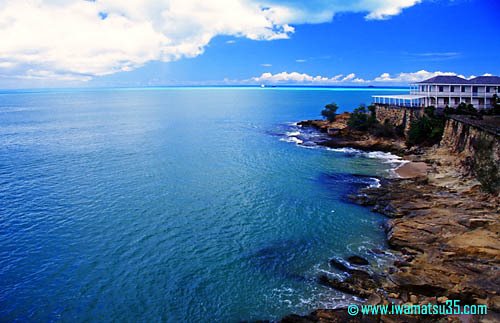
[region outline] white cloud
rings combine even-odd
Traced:
[[[295,61],[298,63],[303,63],[308,61],[305,59],[296,59]]]
[[[416,72],[401,73],[392,75],[388,73],[383,73],[379,76],[372,79],[364,79],[356,76],[356,74],[352,73],[346,75],[340,74],[333,76],[312,76],[306,73],[292,72],[283,72],[275,74],[269,73],[264,73],[257,77],[242,81],[242,83],[265,84],[321,84],[325,85],[344,84],[380,84],[405,85],[421,81],[440,75],[457,76],[468,79],[476,77],[473,74],[467,77],[453,72],[439,72],[441,71],[430,72],[425,70],[421,70]],[[486,72],[485,76],[492,75],[487,73]]]
[[[266,67],[270,67],[273,65],[268,63],[264,63],[262,64],[261,65],[261,66]]]
[[[12,68],[16,66],[16,64],[12,62],[0,62],[0,69],[5,69]]]
[[[322,75],[312,76],[306,73],[290,72],[292,73],[284,72],[273,74],[268,72],[260,75],[260,76],[251,78],[250,80],[246,80],[245,82],[255,83],[260,84],[306,84],[321,84],[326,85],[330,84],[347,83],[362,83],[366,81],[357,77],[354,73],[349,74],[345,76],[341,74],[332,77],[320,76]]]
[[[366,1],[367,5],[371,5],[370,12],[366,17],[368,19],[386,19],[392,16],[400,14],[403,9],[410,7],[416,4],[421,2],[421,0],[395,0],[393,1]]]
[[[395,75],[391,75],[388,73],[383,73],[379,76],[374,79],[373,82],[398,83],[410,83],[422,81],[439,75],[457,76],[465,78],[465,76],[452,72],[443,72],[439,71],[431,72],[424,70],[419,70],[421,71],[406,73],[400,73]],[[473,76],[468,77],[472,78]]]
[[[400,13],[402,9],[415,5],[421,0],[380,0],[330,1],[312,0],[305,5],[301,2],[286,2],[270,0],[113,0],[77,1],[48,0],[0,0],[0,68],[3,74],[9,73],[14,76],[57,78],[65,80],[69,77],[85,80],[95,77],[135,69],[150,61],[158,60],[167,62],[186,57],[194,57],[202,53],[213,37],[220,35],[243,37],[254,40],[271,40],[288,38],[294,31],[293,25],[305,23],[320,23],[330,21],[337,12],[367,12],[367,19],[383,19]]]

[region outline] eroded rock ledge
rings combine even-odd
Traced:
[[[404,140],[398,139],[392,139],[378,138],[365,132],[359,131],[354,131],[347,128],[346,122],[349,115],[347,112],[337,117],[337,121],[332,123],[322,120],[310,120],[299,122],[298,125],[304,127],[312,127],[324,133],[334,134],[316,144],[332,148],[352,148],[364,151],[374,151],[376,150],[400,154],[405,151],[405,147]]]

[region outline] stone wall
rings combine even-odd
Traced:
[[[376,105],[376,117],[378,121],[382,124],[386,122],[392,125],[397,127],[399,126],[403,127],[405,134],[408,132],[411,122],[422,115],[422,110],[419,108],[406,108],[393,106],[381,105]]]

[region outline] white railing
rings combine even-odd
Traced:
[[[415,95],[433,96],[444,97],[486,97],[488,98],[496,94],[498,95],[500,92],[495,91],[485,92],[473,92],[469,91],[465,92],[458,91],[452,92],[446,91],[448,92],[430,91],[410,91],[410,94]]]

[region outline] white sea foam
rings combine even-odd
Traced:
[[[377,151],[370,152],[366,152],[356,149],[348,147],[344,147],[346,148],[326,148],[327,150],[335,152],[339,152],[349,154],[354,154],[368,158],[374,159],[378,159],[382,160],[386,163],[399,163],[404,162],[401,157],[398,156],[387,152]]]
[[[362,153],[361,151],[356,149],[347,147],[345,148],[332,148],[326,147],[326,150],[336,152],[351,154],[358,154]]]
[[[301,135],[300,131],[292,131],[290,132],[286,132],[286,135],[289,137],[295,137]]]
[[[290,142],[298,144],[302,144],[303,142],[304,141],[296,137],[287,137],[285,138],[280,138],[280,141]]]
[[[400,163],[405,162],[402,158],[396,155],[390,153],[378,151],[373,151],[375,152],[368,152],[364,153],[365,156],[369,158],[378,159],[382,160],[386,163]]]
[[[290,124],[293,128],[284,133],[286,137],[280,138],[280,141],[290,142],[305,148],[314,149],[319,148],[338,153],[342,153],[373,159],[377,159],[382,161],[382,163],[390,164],[391,167],[388,171],[390,177],[399,177],[395,171],[395,170],[402,165],[408,162],[400,157],[391,153],[379,151],[366,152],[351,147],[337,148],[324,147],[317,145],[317,141],[323,134],[311,132],[303,131],[295,124]],[[378,179],[374,179],[375,183],[369,185],[371,187],[380,187],[380,182]]]
[[[372,178],[374,181],[374,183],[370,184],[369,187],[374,188],[379,188],[381,186],[380,181],[380,180],[376,178]]]

